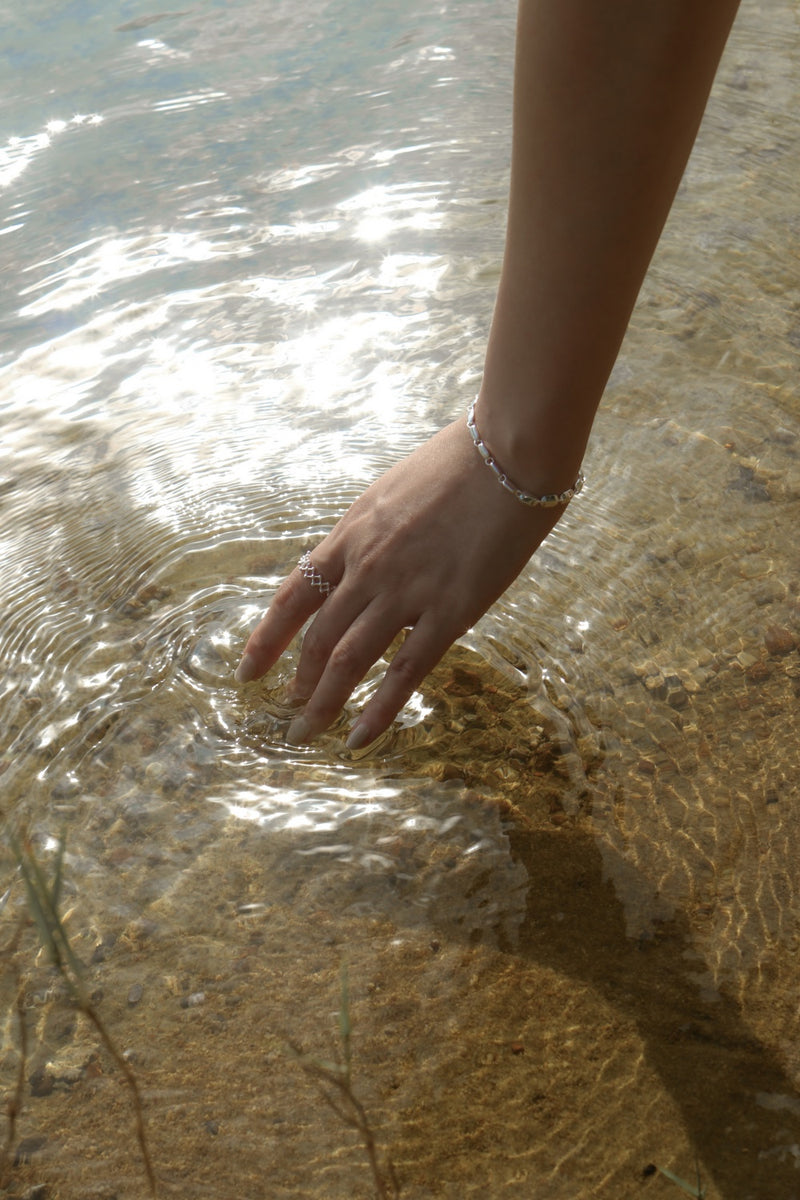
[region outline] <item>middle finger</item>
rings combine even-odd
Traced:
[[[338,620],[327,629],[320,613],[306,636],[307,640],[319,622],[324,626],[310,646],[309,674],[301,677],[302,659],[306,649],[305,641],[294,689],[296,696],[310,696],[303,713],[293,721],[287,733],[287,739],[294,743],[309,741],[335,720],[353,691],[374,664],[387,650],[400,630],[411,621],[394,605],[390,608],[375,598],[343,629]]]

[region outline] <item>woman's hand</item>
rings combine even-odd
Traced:
[[[391,661],[383,680],[350,731],[347,747],[357,750],[380,736],[453,642],[475,623],[513,581],[564,510],[528,508],[504,490],[483,463],[462,420],[448,426],[382,476],[358,499],[311,555],[314,569],[336,589],[326,597],[298,568],[281,584],[266,615],[250,636],[235,678],[241,683],[260,677],[274,664],[309,617],[318,612],[304,638],[292,693],[306,702],[304,710],[292,723],[287,736],[292,743],[309,742],[333,722],[359,682],[405,626],[412,630]]]
[[[519,0],[510,204],[505,256],[483,375],[480,429],[517,486],[538,494],[568,487],[583,454],[595,412],[694,139],[738,0],[662,0],[658,3]],[[308,703],[289,728],[290,741],[308,741],[329,726],[364,675],[404,627],[412,628],[350,733],[347,746],[359,749],[381,734],[452,642],[474,623],[514,579],[559,517],[561,509],[528,508],[503,489],[484,464],[462,421],[450,425],[385,474],[358,500],[312,554],[313,567],[336,590],[327,597],[297,568],[279,589],[268,612],[250,638],[236,677],[242,682],[259,677],[275,662],[307,618],[318,612],[303,641],[294,692]]]

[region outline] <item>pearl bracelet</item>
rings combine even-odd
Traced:
[[[585,481],[583,473],[579,472],[577,479],[571,487],[559,494],[548,494],[541,496],[534,496],[517,487],[503,471],[481,438],[475,422],[475,401],[472,402],[467,415],[467,426],[475,446],[486,464],[493,472],[502,486],[523,504],[533,507],[549,508],[568,504],[570,500],[580,493],[584,486]]]

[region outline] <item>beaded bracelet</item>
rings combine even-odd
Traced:
[[[541,496],[534,496],[517,487],[502,470],[481,438],[475,422],[475,401],[472,402],[467,415],[467,426],[475,446],[486,464],[493,472],[502,486],[523,504],[533,507],[549,508],[568,504],[570,500],[580,493],[584,486],[585,480],[583,473],[579,472],[577,479],[571,487],[559,494],[548,494]]]

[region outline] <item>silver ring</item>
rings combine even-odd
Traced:
[[[326,598],[332,594],[335,590],[337,586],[327,581],[315,567],[311,561],[310,552],[306,551],[301,557],[298,562],[298,568],[303,576],[307,579],[310,584],[319,591]]]

